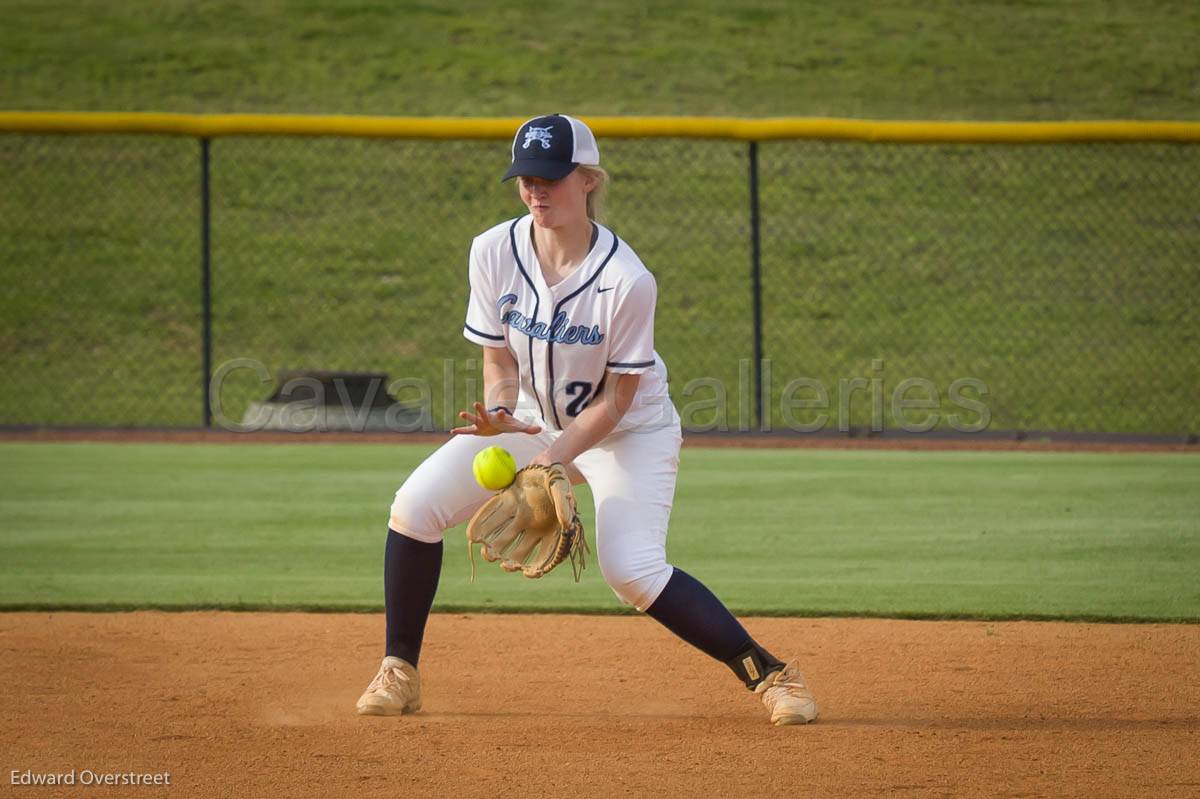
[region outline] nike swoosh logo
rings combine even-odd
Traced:
[[[616,287],[608,287],[606,288],[599,288],[597,289],[597,293],[602,293],[613,290]]]

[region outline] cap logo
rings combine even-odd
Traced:
[[[534,142],[540,143],[543,149],[547,150],[551,148],[550,142],[552,135],[550,126],[542,127],[532,127],[526,128],[524,141],[522,149],[529,149]]]

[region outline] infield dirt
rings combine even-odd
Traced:
[[[1200,627],[1193,625],[1116,625],[755,618],[746,621],[749,631],[782,656],[799,656],[822,706],[822,720],[807,727],[770,727],[762,706],[721,666],[696,653],[645,618],[546,615],[433,615],[423,656],[424,710],[404,718],[359,718],[353,704],[379,665],[383,620],[379,615],[137,612],[124,614],[0,613],[0,732],[6,793],[15,796],[396,796],[793,796],[1200,796]],[[72,787],[11,785],[16,772],[59,773],[170,772],[171,787]]]

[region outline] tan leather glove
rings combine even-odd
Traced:
[[[588,551],[569,478],[561,463],[548,466],[528,466],[518,471],[511,485],[487,501],[472,517],[466,530],[474,580],[473,544],[480,544],[480,551],[485,560],[499,563],[506,572],[522,571],[527,578],[539,578],[569,557],[577,583],[585,562],[585,555]]]

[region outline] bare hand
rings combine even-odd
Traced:
[[[509,414],[505,409],[499,409],[493,413],[488,411],[481,402],[475,402],[474,406],[475,414],[465,411],[461,412],[457,415],[470,424],[466,426],[454,428],[449,432],[456,435],[468,435],[491,436],[503,433],[518,432],[530,434],[536,434],[542,430],[539,426],[525,423]]]

